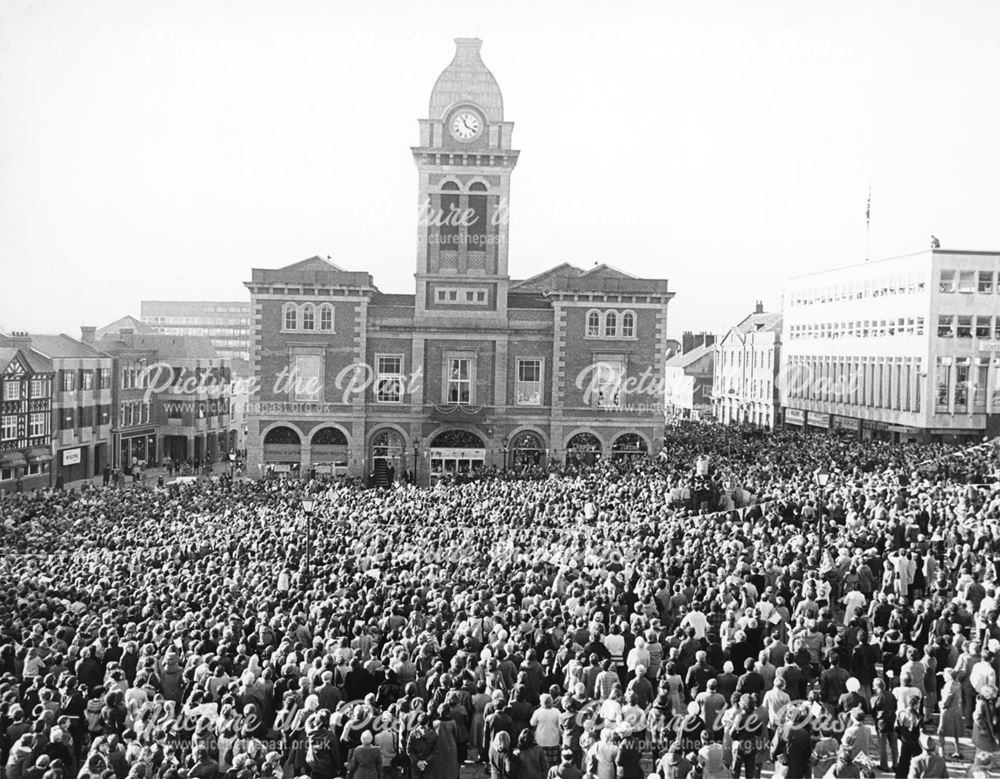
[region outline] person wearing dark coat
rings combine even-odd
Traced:
[[[772,741],[771,756],[772,761],[784,763],[786,779],[812,779],[811,757],[813,749],[812,744],[812,729],[809,721],[811,716],[808,707],[800,706],[787,713],[788,721],[776,732]]]
[[[426,714],[421,714],[417,725],[410,734],[406,744],[406,752],[411,764],[411,778],[416,779],[431,779],[434,775],[434,767],[437,745],[437,737]]]

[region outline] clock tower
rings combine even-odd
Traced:
[[[457,38],[455,57],[437,79],[430,98],[428,118],[420,120],[420,146],[411,148],[419,173],[419,214],[417,247],[415,316],[418,320],[445,323],[450,319],[467,324],[470,313],[483,324],[505,325],[507,321],[508,263],[508,204],[510,176],[520,153],[510,147],[513,123],[504,121],[502,94],[494,77],[483,62],[480,53],[482,41],[476,38]]]

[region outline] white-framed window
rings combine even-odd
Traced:
[[[993,294],[994,288],[994,275],[993,271],[979,271],[978,276],[978,292],[982,294]]]
[[[49,414],[42,412],[30,413],[29,420],[29,437],[37,437],[47,435],[49,424],[48,426]]]
[[[601,408],[621,408],[624,400],[625,360],[620,357],[604,357],[597,360],[593,374],[593,383],[591,387],[590,405]]]
[[[403,360],[402,355],[376,355],[376,403],[397,404],[402,403],[404,391]]]
[[[956,274],[954,270],[941,270],[940,275],[939,289],[941,293],[954,293],[956,290]]]
[[[599,311],[595,310],[590,310],[587,314],[587,320],[586,333],[587,337],[600,337],[601,333],[601,315]]]
[[[604,324],[604,337],[609,338],[615,338],[618,334],[618,314],[614,311],[608,311],[605,313]]]
[[[94,374],[93,370],[88,369],[84,370],[81,370],[81,389],[86,390],[92,390],[94,387]]]
[[[333,306],[329,304],[322,304],[319,308],[319,330],[325,332],[332,332],[334,328],[333,325],[334,321],[333,312],[334,314]]]
[[[315,329],[315,305],[308,303],[302,307],[302,330],[311,331]]]
[[[473,403],[472,359],[467,357],[449,357],[446,362],[446,403],[469,404]]]
[[[972,293],[976,291],[976,271],[959,271],[958,288],[959,293]]]
[[[126,404],[126,426],[131,426],[135,424],[135,404],[130,402],[131,403]]]
[[[622,313],[621,328],[621,336],[624,338],[634,338],[636,335],[636,316],[634,312],[629,310]]]
[[[4,415],[0,420],[0,440],[5,441],[15,440],[17,437],[17,416],[13,415]]]
[[[9,379],[4,381],[3,386],[3,400],[21,400],[21,384],[19,379]]]
[[[151,404],[147,401],[142,403],[141,421],[140,424],[145,424],[149,423],[150,419],[150,408]]]
[[[537,358],[525,358],[516,360],[515,401],[515,405],[536,406],[542,405],[543,376],[542,360]]]
[[[293,363],[294,375],[293,392],[295,401],[309,401],[316,402],[321,399],[323,386],[323,359],[321,355],[305,354],[295,354]]]
[[[295,304],[291,303],[287,303],[283,306],[282,323],[282,329],[288,331],[293,331],[298,329],[298,310]]]
[[[40,398],[47,397],[49,394],[48,380],[44,378],[33,378],[30,383],[30,394],[32,398]]]

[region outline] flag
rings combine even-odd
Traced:
[[[870,227],[870,213],[871,191],[871,187],[869,187],[869,191],[868,196],[866,208],[866,228]]]

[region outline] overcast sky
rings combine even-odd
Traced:
[[[480,36],[484,61],[498,79],[521,158],[512,180],[510,274],[522,278],[565,260],[588,268],[599,260],[640,276],[668,278],[674,291],[669,330],[724,330],[762,299],[769,310],[780,307],[780,281],[788,275],[865,260],[865,201],[872,187],[870,251],[873,259],[925,249],[933,232],[945,248],[1000,249],[1000,1],[866,2],[419,2],[371,3],[192,0],[1,0],[0,14],[0,328],[78,334],[80,324],[98,325],[139,310],[140,299],[244,299],[251,267],[279,267],[319,253],[348,269],[370,271],[383,292],[412,292],[416,236],[416,170],[410,152],[436,76],[452,60],[455,36]]]

